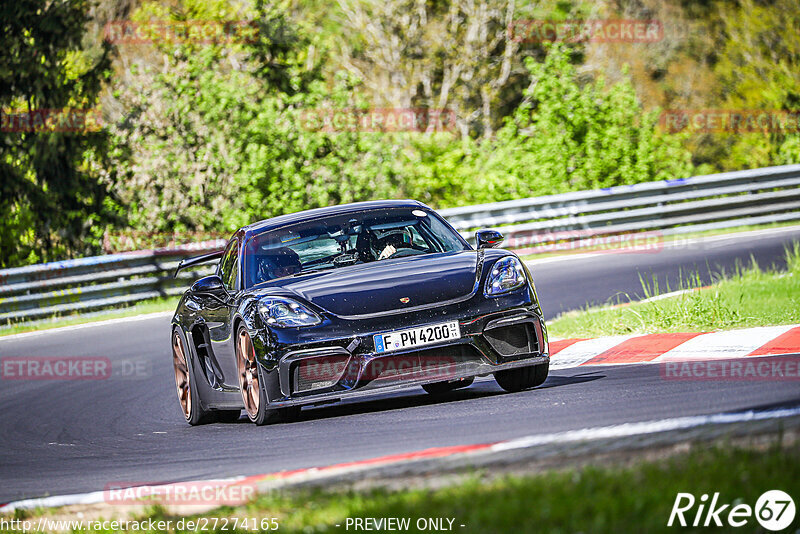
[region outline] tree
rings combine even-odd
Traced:
[[[393,147],[383,141],[379,133],[321,131],[304,125],[304,114],[342,107],[364,107],[357,93],[358,81],[343,73],[330,86],[321,78],[317,60],[310,59],[312,44],[305,30],[272,5],[258,1],[252,13],[232,13],[224,2],[211,3],[188,0],[170,11],[155,3],[144,4],[134,15],[134,20],[216,20],[222,22],[249,16],[256,31],[253,39],[241,42],[159,43],[153,51],[156,56],[129,63],[116,88],[119,106],[126,114],[113,129],[127,179],[119,183],[118,194],[130,209],[131,225],[138,230],[169,233],[214,232],[226,233],[247,222],[302,209],[363,199],[368,195],[391,196],[397,189],[391,186]]]
[[[479,136],[490,138],[503,119],[519,103],[527,75],[521,58],[541,51],[539,44],[519,41],[511,30],[517,16],[514,0],[486,0],[435,2],[419,0],[390,0],[382,2],[365,2],[358,0],[339,0],[338,4],[343,14],[345,31],[353,37],[340,40],[340,58],[343,66],[363,81],[368,94],[372,95],[375,106],[444,108],[451,109],[455,113],[462,138]]]
[[[721,11],[723,43],[719,59],[714,70],[720,81],[720,99],[728,110],[762,110],[793,113],[795,118],[800,117],[800,4],[793,0],[772,0],[765,2],[741,0],[740,4]],[[800,134],[796,120],[788,129],[770,128],[760,132],[733,132],[719,140],[729,147],[728,156],[721,163],[724,168],[751,168],[776,164],[800,163]]]
[[[506,199],[635,183],[652,180],[682,178],[690,175],[692,169],[689,152],[681,147],[679,136],[658,132],[658,109],[645,113],[629,81],[623,81],[607,87],[602,79],[580,84],[576,67],[570,61],[569,52],[564,46],[554,45],[543,62],[527,60],[531,83],[526,98],[499,133],[484,164],[495,173],[506,173],[516,178],[505,182],[513,189],[504,191]]]
[[[0,266],[4,267],[88,254],[99,250],[103,226],[117,217],[116,205],[108,185],[114,178],[105,159],[109,139],[106,130],[88,128],[80,124],[59,122],[54,127],[39,123],[58,116],[58,121],[72,121],[96,105],[98,93],[109,74],[110,50],[107,45],[91,50],[84,50],[81,45],[89,15],[88,0],[61,0],[43,3],[36,0],[19,0],[0,4],[0,25],[2,29],[0,63],[0,117],[3,127],[0,132]]]

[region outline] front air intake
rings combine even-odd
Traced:
[[[298,393],[330,387],[334,385],[339,381],[347,367],[350,356],[336,354],[303,359],[299,361],[294,367],[294,392]]]
[[[501,355],[506,357],[538,352],[538,344],[532,324],[528,322],[506,326],[503,326],[484,331],[484,336],[491,346],[496,351]]]
[[[465,370],[469,370],[471,365],[481,361],[481,357],[471,345],[461,344],[435,348],[425,349],[398,355],[380,356],[369,361],[366,365],[361,377],[360,386],[375,380],[381,382],[399,382],[425,379],[446,381],[462,375]]]

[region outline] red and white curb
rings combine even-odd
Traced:
[[[550,342],[551,369],[562,369],[580,366],[630,364],[730,359],[800,353],[800,325],[786,325],[782,326],[761,327],[706,333],[670,333],[603,337],[591,339],[569,339]]]
[[[800,324],[772,327],[761,327],[710,333],[675,333],[603,337],[592,339],[569,339],[550,342],[551,370],[582,366],[655,363],[664,362],[731,359],[800,353]],[[638,423],[632,423],[525,437],[504,441],[480,444],[432,448],[414,452],[385,456],[353,462],[252,476],[136,487],[135,495],[142,498],[176,493],[171,489],[181,486],[205,486],[221,488],[249,485],[258,487],[260,491],[313,480],[317,480],[423,460],[469,455],[489,454],[542,445],[647,434],[688,428],[715,423],[731,423],[800,415],[800,407],[766,411],[684,417]],[[109,490],[78,494],[21,500],[0,506],[0,514],[20,509],[110,503]]]

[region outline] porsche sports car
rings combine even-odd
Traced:
[[[504,238],[498,231],[484,230],[476,232],[476,250],[435,211],[416,201],[375,201],[320,208],[261,221],[236,230],[224,250],[181,261],[177,269],[218,260],[216,274],[199,279],[183,294],[172,321],[172,351],[178,400],[186,421],[192,425],[213,421],[238,420],[243,408],[251,422],[259,425],[292,418],[304,405],[321,405],[355,397],[419,386],[434,395],[471,385],[475,377],[492,374],[503,390],[517,391],[543,384],[549,371],[549,349],[544,321],[530,272],[514,253],[495,248]]]

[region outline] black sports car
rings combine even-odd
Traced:
[[[182,261],[178,269],[219,259],[216,274],[199,279],[184,293],[172,320],[172,348],[178,399],[188,423],[238,419],[243,407],[251,421],[258,425],[291,417],[304,405],[320,405],[372,393],[421,386],[432,395],[471,385],[475,377],[492,373],[504,390],[515,391],[540,385],[548,375],[549,355],[546,330],[530,271],[512,252],[493,248],[504,239],[497,231],[483,230],[476,233],[476,251],[441,216],[417,201],[377,201],[316,209],[269,219],[238,229],[223,251]]]

